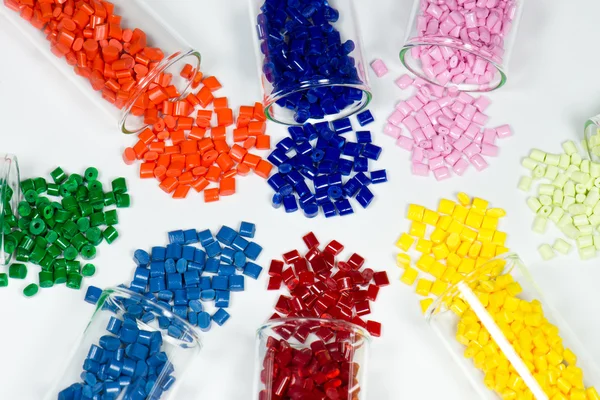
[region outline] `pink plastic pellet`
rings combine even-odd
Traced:
[[[412,167],[412,172],[414,175],[421,176],[428,176],[429,174],[429,166],[425,164],[416,162],[413,162]]]
[[[451,173],[448,167],[443,166],[432,171],[437,181],[441,181],[447,179],[451,177]]]
[[[484,143],[483,143],[481,147],[481,154],[486,156],[490,156],[494,157],[498,155],[499,149],[498,147],[492,144]]]
[[[457,175],[462,176],[464,173],[468,168],[469,164],[466,160],[461,158],[453,167],[453,170]]]
[[[513,133],[512,132],[510,126],[506,125],[502,125],[502,126],[496,128],[496,131],[499,138],[503,138],[507,137],[512,136]]]
[[[470,160],[473,165],[478,171],[482,171],[488,167],[488,164],[482,156],[478,154],[476,154],[470,158]]]
[[[414,81],[409,75],[405,74],[400,77],[401,78],[396,79],[395,84],[401,89],[406,89],[412,85]]]
[[[392,125],[393,124],[387,124],[384,128],[384,133],[387,135],[396,139],[397,138],[402,134],[402,130],[400,127]]]
[[[444,158],[441,156],[437,156],[439,157],[429,159],[429,166],[431,170],[436,170],[444,166]]]
[[[396,142],[397,146],[398,146],[408,151],[412,151],[412,150],[414,146],[414,141],[410,138],[404,136],[400,136],[397,140]]]
[[[495,144],[497,136],[497,133],[495,129],[485,129],[483,133],[483,143],[490,144]]]
[[[406,114],[405,114],[400,111],[396,110],[388,119],[388,122],[393,125],[398,126],[402,123],[403,119],[406,118]]]
[[[376,75],[378,77],[382,77],[388,73],[388,71],[387,67],[384,62],[380,59],[376,59],[371,63],[371,67]]]

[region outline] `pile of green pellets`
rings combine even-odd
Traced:
[[[130,200],[125,179],[121,177],[113,180],[109,191],[105,191],[102,184],[98,179],[98,169],[91,167],[86,169],[84,175],[76,174],[68,175],[59,167],[50,173],[53,183],[49,183],[42,177],[21,181],[22,200],[18,204],[17,211],[11,208],[12,198],[15,194],[11,188],[5,184],[2,193],[3,216],[2,225],[2,248],[7,256],[16,260],[8,267],[8,274],[0,272],[0,287],[7,287],[9,279],[26,279],[28,272],[25,262],[40,266],[38,284],[32,283],[22,291],[28,297],[35,295],[39,289],[61,284],[73,289],[80,289],[83,277],[88,277],[94,275],[96,268],[90,261],[96,257],[96,247],[104,241],[111,245],[118,237],[118,232],[115,227],[119,222],[116,208],[126,208],[130,206]]]

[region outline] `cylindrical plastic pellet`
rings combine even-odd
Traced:
[[[266,0],[251,0],[252,33],[255,38],[265,113],[269,119],[288,125],[297,125],[324,119],[337,120],[355,113],[365,108],[371,99],[371,91],[368,81],[367,69],[363,57],[360,37],[355,17],[353,1],[331,0],[327,2],[294,2]]]
[[[528,169],[533,171],[538,165],[538,163],[534,160],[528,157],[524,157],[521,163],[522,165],[522,166]]]
[[[553,249],[559,253],[566,255],[570,252],[572,246],[564,240],[559,238],[555,242],[552,247],[553,247]]]
[[[518,187],[521,191],[528,192],[530,189],[533,181],[531,177],[527,176],[522,176],[519,182]]]
[[[20,206],[21,198],[21,192],[19,166],[16,156],[9,154],[0,154],[0,265],[7,265],[11,262],[13,253],[18,244],[9,234],[17,222],[16,219],[17,210]]]
[[[366,377],[368,373],[366,365],[369,356],[370,336],[366,329],[354,324],[339,320],[329,320],[309,318],[272,319],[259,329],[257,336],[258,341],[255,372],[255,387],[253,399],[257,400],[278,399],[310,398],[312,394],[320,393],[319,398],[347,400],[351,399],[360,400],[368,398]],[[291,358],[291,365],[324,365],[320,368],[300,370],[286,367],[287,361]],[[309,379],[315,383],[310,389],[289,384],[300,379]],[[332,378],[324,378],[328,374]]]
[[[201,55],[194,50],[142,0],[114,0],[110,2],[83,2],[67,3],[63,11],[62,1],[56,8],[53,2],[36,0],[21,4],[32,12],[18,12],[20,4],[14,0],[7,0],[0,6],[9,20],[19,29],[21,34],[15,33],[14,37],[25,36],[70,80],[74,83],[118,124],[123,133],[133,133],[155,123],[158,115],[156,106],[163,107],[163,100],[174,102],[188,95],[199,76]],[[45,6],[51,7],[48,17],[41,11]],[[180,74],[185,65],[189,65],[188,74]]]
[[[501,1],[457,2],[445,0],[433,2],[426,0],[415,0],[410,25],[405,43],[400,53],[400,59],[407,68],[425,80],[444,86],[449,85],[456,86],[459,90],[474,91],[489,91],[503,86],[506,81],[506,69],[515,39],[522,8],[522,0]]]
[[[533,226],[533,228],[532,228],[534,232],[541,234],[545,233],[547,224],[547,218],[543,216],[539,215],[534,219]]]
[[[91,371],[104,397],[119,398],[135,393],[135,398],[169,400],[184,398],[186,395],[179,392],[183,375],[200,351],[201,343],[196,329],[186,321],[155,302],[147,299],[141,295],[121,288],[109,288],[102,292],[95,288],[99,299],[91,320],[67,368],[57,381],[56,386],[49,394],[54,399],[73,399],[72,395],[88,385],[82,373]],[[148,371],[156,371],[153,379],[148,379]],[[98,374],[98,368],[102,368],[104,372]]]

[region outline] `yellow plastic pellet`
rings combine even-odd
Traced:
[[[464,225],[456,220],[453,220],[447,230],[449,234],[450,233],[456,233],[460,235],[460,234],[464,228]]]
[[[478,235],[477,240],[478,240],[482,242],[491,242],[495,231],[487,229],[480,229],[478,233]]]
[[[460,192],[459,194],[458,192],[457,199],[458,201],[461,205],[466,207],[466,206],[470,205],[471,201],[470,197],[465,193],[464,192]]]
[[[490,259],[485,257],[478,257],[475,262],[475,268],[480,268],[478,267],[482,266],[487,263]]]
[[[450,253],[452,254],[449,254],[446,260],[446,263],[447,267],[456,268],[459,266],[462,259],[460,256],[455,253]]]
[[[431,275],[438,279],[440,279],[443,275],[446,270],[446,266],[440,262],[436,261],[430,268],[431,269],[427,272]]]
[[[472,208],[482,213],[485,213],[489,205],[489,202],[480,198],[476,197],[475,197],[472,202]]]
[[[475,261],[472,259],[467,258],[463,258],[460,265],[459,266],[457,271],[462,274],[467,274],[471,272],[475,269]]]
[[[466,219],[465,220],[465,225],[472,228],[478,229],[480,228],[484,218],[484,215],[472,209],[468,212]]]
[[[586,390],[587,400],[600,400],[600,396],[594,387],[591,387]]]
[[[466,219],[469,212],[469,209],[460,205],[457,205],[454,210],[452,214],[452,218],[462,223],[464,223]]]
[[[571,392],[569,400],[586,400],[586,395],[584,391],[580,389],[573,389]]]
[[[464,243],[463,241],[457,250],[456,249],[456,254],[461,257],[465,257],[468,253],[469,250],[471,246],[471,243],[466,241],[464,241]]]
[[[441,199],[439,203],[437,211],[442,214],[451,215],[452,215],[453,212],[457,204],[453,201],[448,199]]]
[[[415,269],[408,267],[407,267],[404,272],[400,279],[401,281],[402,282],[409,286],[413,285],[413,284],[418,276],[418,271]]]
[[[417,283],[415,291],[418,295],[424,296],[428,296],[430,292],[433,282],[430,280],[422,278]]]
[[[432,252],[436,260],[441,260],[446,258],[450,253],[450,251],[446,245],[446,244],[442,243],[431,248],[431,252]]]
[[[511,296],[515,296],[521,293],[522,292],[522,288],[520,284],[517,282],[510,282],[506,287],[506,289],[509,295]]]
[[[490,259],[496,256],[496,245],[490,242],[484,242],[479,256]]]
[[[506,242],[507,234],[504,232],[499,231],[495,231],[491,242],[499,246],[504,246],[505,242]]]
[[[449,249],[453,251],[457,249],[461,242],[460,235],[456,233],[450,233],[446,239],[446,244]]]
[[[520,300],[514,297],[507,297],[504,303],[504,308],[508,311],[513,312],[518,310],[519,306]]]
[[[425,209],[424,214],[422,220],[422,222],[428,225],[434,226],[438,223],[440,216],[437,212],[434,211],[429,209]]]
[[[422,271],[427,273],[436,261],[435,258],[427,254],[423,254],[420,258],[416,263],[416,267]]]
[[[434,301],[432,298],[427,298],[420,301],[420,305],[422,313],[425,314],[426,312]]]
[[[447,231],[448,228],[453,220],[453,218],[449,215],[444,215],[440,217],[437,224],[437,228]]]
[[[480,253],[482,247],[482,243],[477,241],[475,242],[473,242],[470,247],[468,252],[468,256],[474,259],[478,257]]]
[[[441,229],[436,227],[430,236],[430,240],[434,243],[438,244],[444,242],[449,234],[447,232]]]
[[[461,300],[457,298],[452,302],[450,308],[453,312],[459,316],[461,316],[468,308],[467,304],[465,303]]]
[[[503,246],[497,246],[496,248],[496,252],[495,256],[498,256],[506,253],[509,252],[509,249]]]
[[[572,385],[565,379],[562,377],[557,380],[557,386],[562,393],[567,394],[568,394],[571,389]]]
[[[430,291],[433,295],[437,296],[441,296],[448,288],[448,283],[442,281],[438,279],[438,280],[435,281],[431,287]]]
[[[409,255],[405,253],[398,253],[396,257],[396,263],[398,267],[404,268],[410,265],[411,261],[411,259]]]
[[[500,218],[506,216],[506,212],[504,209],[500,208],[491,208],[487,210],[486,215],[493,217]]]
[[[499,222],[499,219],[495,217],[488,216],[486,215],[483,219],[481,226],[481,227],[485,229],[496,230],[498,226]]]
[[[415,237],[422,238],[425,236],[426,230],[426,226],[423,222],[413,221],[410,228],[409,233],[410,235]]]
[[[431,253],[432,248],[433,244],[430,240],[422,239],[424,238],[419,238],[416,245],[416,250],[422,253],[427,254]]]
[[[414,204],[410,204],[408,208],[407,215],[407,219],[414,221],[420,222],[424,219],[423,218],[425,210],[425,207],[418,205]]]
[[[559,392],[557,392],[549,399],[552,400],[570,400],[565,395]]]
[[[466,227],[464,227],[464,228],[460,234],[460,236],[461,240],[471,242],[475,241],[477,239],[478,233],[476,230]]]
[[[404,251],[408,251],[415,241],[415,239],[409,235],[405,233],[403,233],[396,243],[396,247],[397,247]]]
[[[576,355],[569,349],[565,349],[564,354],[563,352],[564,361],[568,363],[570,365],[576,365],[577,359]]]
[[[441,278],[442,281],[447,282],[452,282],[453,278],[457,273],[456,269],[452,267],[448,267],[444,272]]]

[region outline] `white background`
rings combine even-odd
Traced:
[[[494,102],[489,109],[491,126],[510,123],[516,136],[501,142],[501,154],[483,174],[473,172],[441,183],[411,176],[407,153],[393,145],[393,140],[381,133],[384,122],[402,93],[392,82],[404,72],[397,58],[411,6],[411,0],[376,0],[359,2],[358,8],[367,60],[383,58],[391,72],[381,80],[371,75],[374,97],[371,108],[378,121],[370,126],[378,144],[385,148],[377,167],[387,168],[391,182],[373,188],[377,198],[368,210],[357,209],[356,215],[332,219],[306,219],[299,213],[288,215],[269,206],[271,190],[261,178],[251,176],[238,180],[238,194],[209,205],[192,191],[186,201],[174,201],[158,189],[155,181],[137,179],[138,168],[122,164],[121,149],[134,143],[134,138],[121,135],[110,120],[54,68],[13,26],[0,16],[0,151],[18,154],[23,178],[46,176],[58,164],[68,171],[82,173],[89,164],[99,168],[103,182],[125,175],[133,198],[133,208],[120,210],[119,241],[98,248],[97,275],[84,283],[102,287],[130,280],[133,269],[132,254],[135,249],[165,244],[168,230],[183,228],[218,229],[223,223],[237,228],[239,220],[251,220],[259,226],[256,240],[266,248],[259,261],[265,267],[271,259],[297,247],[303,249],[301,236],[313,229],[322,242],[335,238],[367,258],[368,267],[387,270],[393,284],[381,290],[379,300],[374,304],[372,317],[383,323],[383,337],[373,340],[367,399],[469,399],[478,397],[418,312],[418,297],[398,280],[401,271],[394,265],[395,239],[407,226],[404,215],[408,203],[415,202],[435,208],[439,198],[462,191],[483,197],[509,212],[500,227],[509,233],[508,245],[525,259],[549,301],[558,309],[595,359],[600,359],[598,283],[600,279],[599,261],[581,262],[575,253],[548,263],[540,263],[537,246],[558,236],[556,231],[545,239],[530,232],[532,216],[525,204],[525,195],[515,189],[519,176],[525,172],[518,162],[533,146],[559,153],[561,141],[581,138],[584,119],[600,111],[597,39],[600,35],[600,1],[527,1],[506,86],[490,95]],[[0,400],[39,400],[50,390],[91,315],[92,307],[83,301],[84,291],[73,291],[64,287],[43,290],[33,299],[25,299],[21,292],[26,283],[11,280],[8,288],[0,290]],[[153,0],[151,5],[203,54],[203,72],[218,76],[232,105],[251,104],[260,97],[246,0]],[[266,291],[265,273],[258,282],[247,280],[247,291],[233,295],[230,322],[203,335],[204,347],[178,399],[240,400],[253,397],[254,331],[270,315],[278,294]],[[270,123],[268,131],[275,141],[286,133],[282,127]],[[37,267],[31,267],[27,282],[37,280]]]

